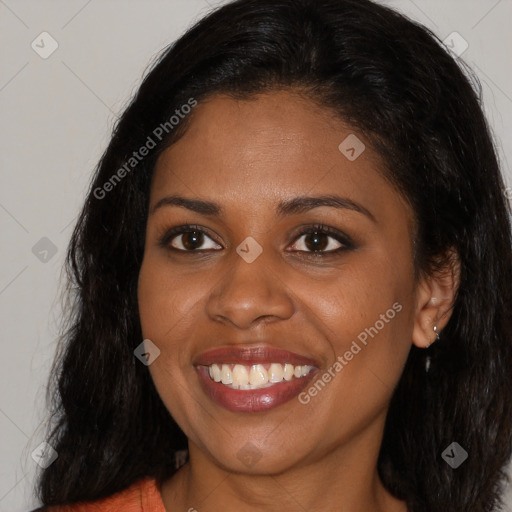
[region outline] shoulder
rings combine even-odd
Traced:
[[[136,482],[126,489],[105,498],[97,500],[85,502],[81,502],[69,505],[51,506],[37,510],[41,512],[112,512],[116,511],[131,512],[166,512],[162,502],[161,495],[154,478],[148,477]]]

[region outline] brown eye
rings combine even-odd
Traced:
[[[182,237],[181,242],[182,246],[187,250],[193,250],[199,248],[202,244],[204,240],[204,234],[197,231],[192,231],[182,234],[181,237]]]
[[[166,233],[159,243],[162,246],[184,252],[196,252],[206,250],[217,250],[223,248],[218,244],[201,229],[184,226],[175,228]]]
[[[302,233],[295,243],[293,248],[298,251],[317,253],[325,253],[334,252],[347,246],[348,244],[344,243],[335,236],[330,234],[322,229],[313,229]]]
[[[328,238],[329,238],[326,234],[322,233],[311,233],[304,236],[305,245],[308,250],[315,251],[324,251],[329,244]]]

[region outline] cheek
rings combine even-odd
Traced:
[[[172,334],[183,328],[183,322],[194,316],[194,311],[200,302],[198,294],[205,288],[194,284],[194,277],[187,278],[169,269],[169,264],[163,258],[150,255],[145,258],[140,271],[138,285],[138,296],[139,312],[143,335],[148,338],[163,342],[172,339]]]
[[[404,306],[403,301],[410,301],[411,291],[411,273],[406,262],[402,268],[397,268],[386,258],[370,253],[340,268],[336,279],[317,281],[303,279],[299,289],[302,300],[328,328],[332,329],[332,334],[337,335],[342,339],[346,339],[347,335],[355,336],[366,328],[371,326],[397,302]],[[393,309],[388,316],[394,319],[399,317]]]
[[[166,265],[150,254],[145,258],[140,270],[138,284],[138,295],[139,313],[143,337],[151,340],[160,350],[160,355],[148,368],[156,388],[166,407],[173,417],[181,424],[185,421],[182,413],[190,407],[187,401],[189,394],[182,391],[188,387],[187,379],[192,377],[182,371],[188,358],[186,339],[182,334],[184,329],[191,328],[184,325],[190,315],[186,314],[192,306],[189,302],[187,297],[182,297],[176,282],[175,274],[169,271]]]
[[[343,357],[343,374],[354,383],[359,382],[357,388],[363,391],[368,390],[368,383],[381,383],[393,387],[399,378],[411,345],[412,320],[413,278],[409,262],[394,262],[387,258],[370,257],[367,262],[347,268],[336,282],[328,287],[321,300],[315,300],[315,295],[319,296],[320,290],[309,296],[308,302],[311,308],[315,308],[315,316],[324,325],[326,338],[330,340],[333,358]]]
[[[158,327],[165,317],[161,313],[161,305],[163,297],[158,269],[145,257],[140,270],[138,284],[138,301],[139,313],[143,336],[152,340],[157,339]]]

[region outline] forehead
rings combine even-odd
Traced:
[[[179,193],[192,197],[215,197],[219,202],[263,204],[309,193],[319,194],[338,193],[359,202],[386,209],[397,207],[406,208],[403,199],[384,177],[385,165],[379,154],[374,151],[370,144],[326,108],[320,107],[314,102],[291,91],[275,91],[240,100],[223,95],[215,95],[202,102],[195,108],[184,136],[162,153],[157,163],[152,189],[152,205],[167,193]]]

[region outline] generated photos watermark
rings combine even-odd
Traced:
[[[47,468],[58,458],[58,454],[56,450],[48,443],[44,441],[40,444],[32,451],[31,456],[34,461],[43,469]]]
[[[148,366],[154,362],[159,356],[161,351],[150,339],[146,339],[135,348],[134,353],[135,357],[146,366]]]
[[[441,456],[445,461],[452,469],[456,469],[464,463],[469,456],[467,452],[458,442],[453,442],[442,452]]]
[[[310,403],[312,397],[316,397],[318,393],[324,389],[326,385],[342,371],[356,355],[360,353],[362,349],[368,345],[369,337],[373,339],[403,308],[400,303],[396,302],[385,313],[380,315],[379,320],[376,321],[373,326],[366,328],[358,334],[357,341],[353,340],[349,349],[342,355],[338,356],[335,362],[305,391],[301,392],[298,396],[299,402],[304,405]]]
[[[95,188],[93,192],[94,197],[100,200],[105,198],[107,194],[113,190],[140,162],[144,160],[157,145],[157,143],[162,141],[166,135],[170,134],[173,129],[187,116],[198,103],[194,98],[189,98],[189,100],[178,109],[176,109],[174,114],[166,121],[157,126],[147,138],[144,144],[138,150],[133,152],[131,157],[100,187]]]
[[[245,465],[249,468],[251,468],[262,458],[262,454],[260,450],[251,442],[247,442],[237,453],[237,458]]]

